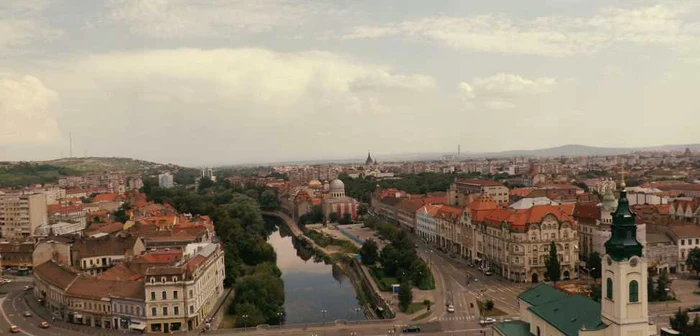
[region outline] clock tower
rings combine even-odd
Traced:
[[[650,335],[650,330],[656,331],[655,327],[649,324],[647,283],[648,279],[647,262],[642,253],[643,247],[636,238],[635,214],[631,212],[626,194],[623,170],[623,177],[618,205],[612,216],[611,238],[605,243],[606,254],[603,258],[602,267],[602,289],[601,296],[602,320],[607,324],[610,335],[631,336],[645,336]]]

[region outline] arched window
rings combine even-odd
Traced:
[[[614,299],[613,298],[613,283],[611,278],[607,278],[606,283],[606,298],[610,300]]]
[[[537,336],[541,336],[541,331],[539,325],[537,328]]]
[[[632,280],[629,285],[629,302],[633,303],[635,302],[639,302],[638,293],[639,292],[638,283],[636,280]]]

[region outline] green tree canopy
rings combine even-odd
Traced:
[[[602,261],[600,254],[596,252],[594,252],[589,255],[587,263],[587,267],[590,271],[590,275],[594,278],[597,279],[601,277]]]
[[[690,268],[688,269],[695,271],[697,277],[700,273],[700,248],[696,247],[689,251],[686,261],[686,265]]]
[[[399,300],[399,304],[401,311],[406,311],[412,302],[413,298],[412,291],[412,287],[410,283],[404,280],[400,285],[398,296]]]
[[[670,326],[675,330],[681,332],[682,335],[687,335],[686,330],[688,327],[689,320],[689,316],[687,310],[683,310],[682,311],[680,307],[677,312],[673,316],[669,317]]]
[[[373,265],[377,262],[379,258],[378,247],[376,243],[373,239],[368,239],[363,244],[360,251],[360,255],[364,264],[369,266]]]
[[[547,278],[555,283],[560,280],[561,274],[561,268],[557,252],[556,244],[552,241],[549,248],[549,255],[545,262]]]

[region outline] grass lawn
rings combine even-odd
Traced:
[[[386,276],[382,268],[377,266],[369,266],[370,272],[374,278],[377,285],[381,291],[386,292],[391,292],[391,284],[398,284],[399,282],[397,278],[391,277]]]
[[[484,307],[486,302],[482,301],[477,301],[478,306],[481,313],[481,316],[486,317],[493,317],[506,315],[506,313],[502,311],[495,306],[490,310],[486,310]]]
[[[418,316],[412,319],[412,321],[417,321],[427,318],[430,314],[430,312],[425,312],[425,313]]]
[[[413,314],[425,308],[427,309],[427,305],[426,305],[422,302],[414,302],[410,304],[408,308],[405,312],[407,314]]]

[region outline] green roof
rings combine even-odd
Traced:
[[[522,321],[510,321],[508,322],[502,322],[494,324],[494,328],[501,334],[507,336],[532,336],[530,329],[530,324],[526,322]]]
[[[568,296],[567,294],[548,285],[544,283],[542,283],[521,293],[517,298],[526,302],[532,306],[537,306],[541,304],[555,301],[560,300]]]
[[[530,307],[529,310],[552,326],[568,336],[577,336],[579,331],[583,327],[589,330],[598,330],[606,327],[601,318],[601,304],[590,299],[580,295],[574,295],[552,302]]]

